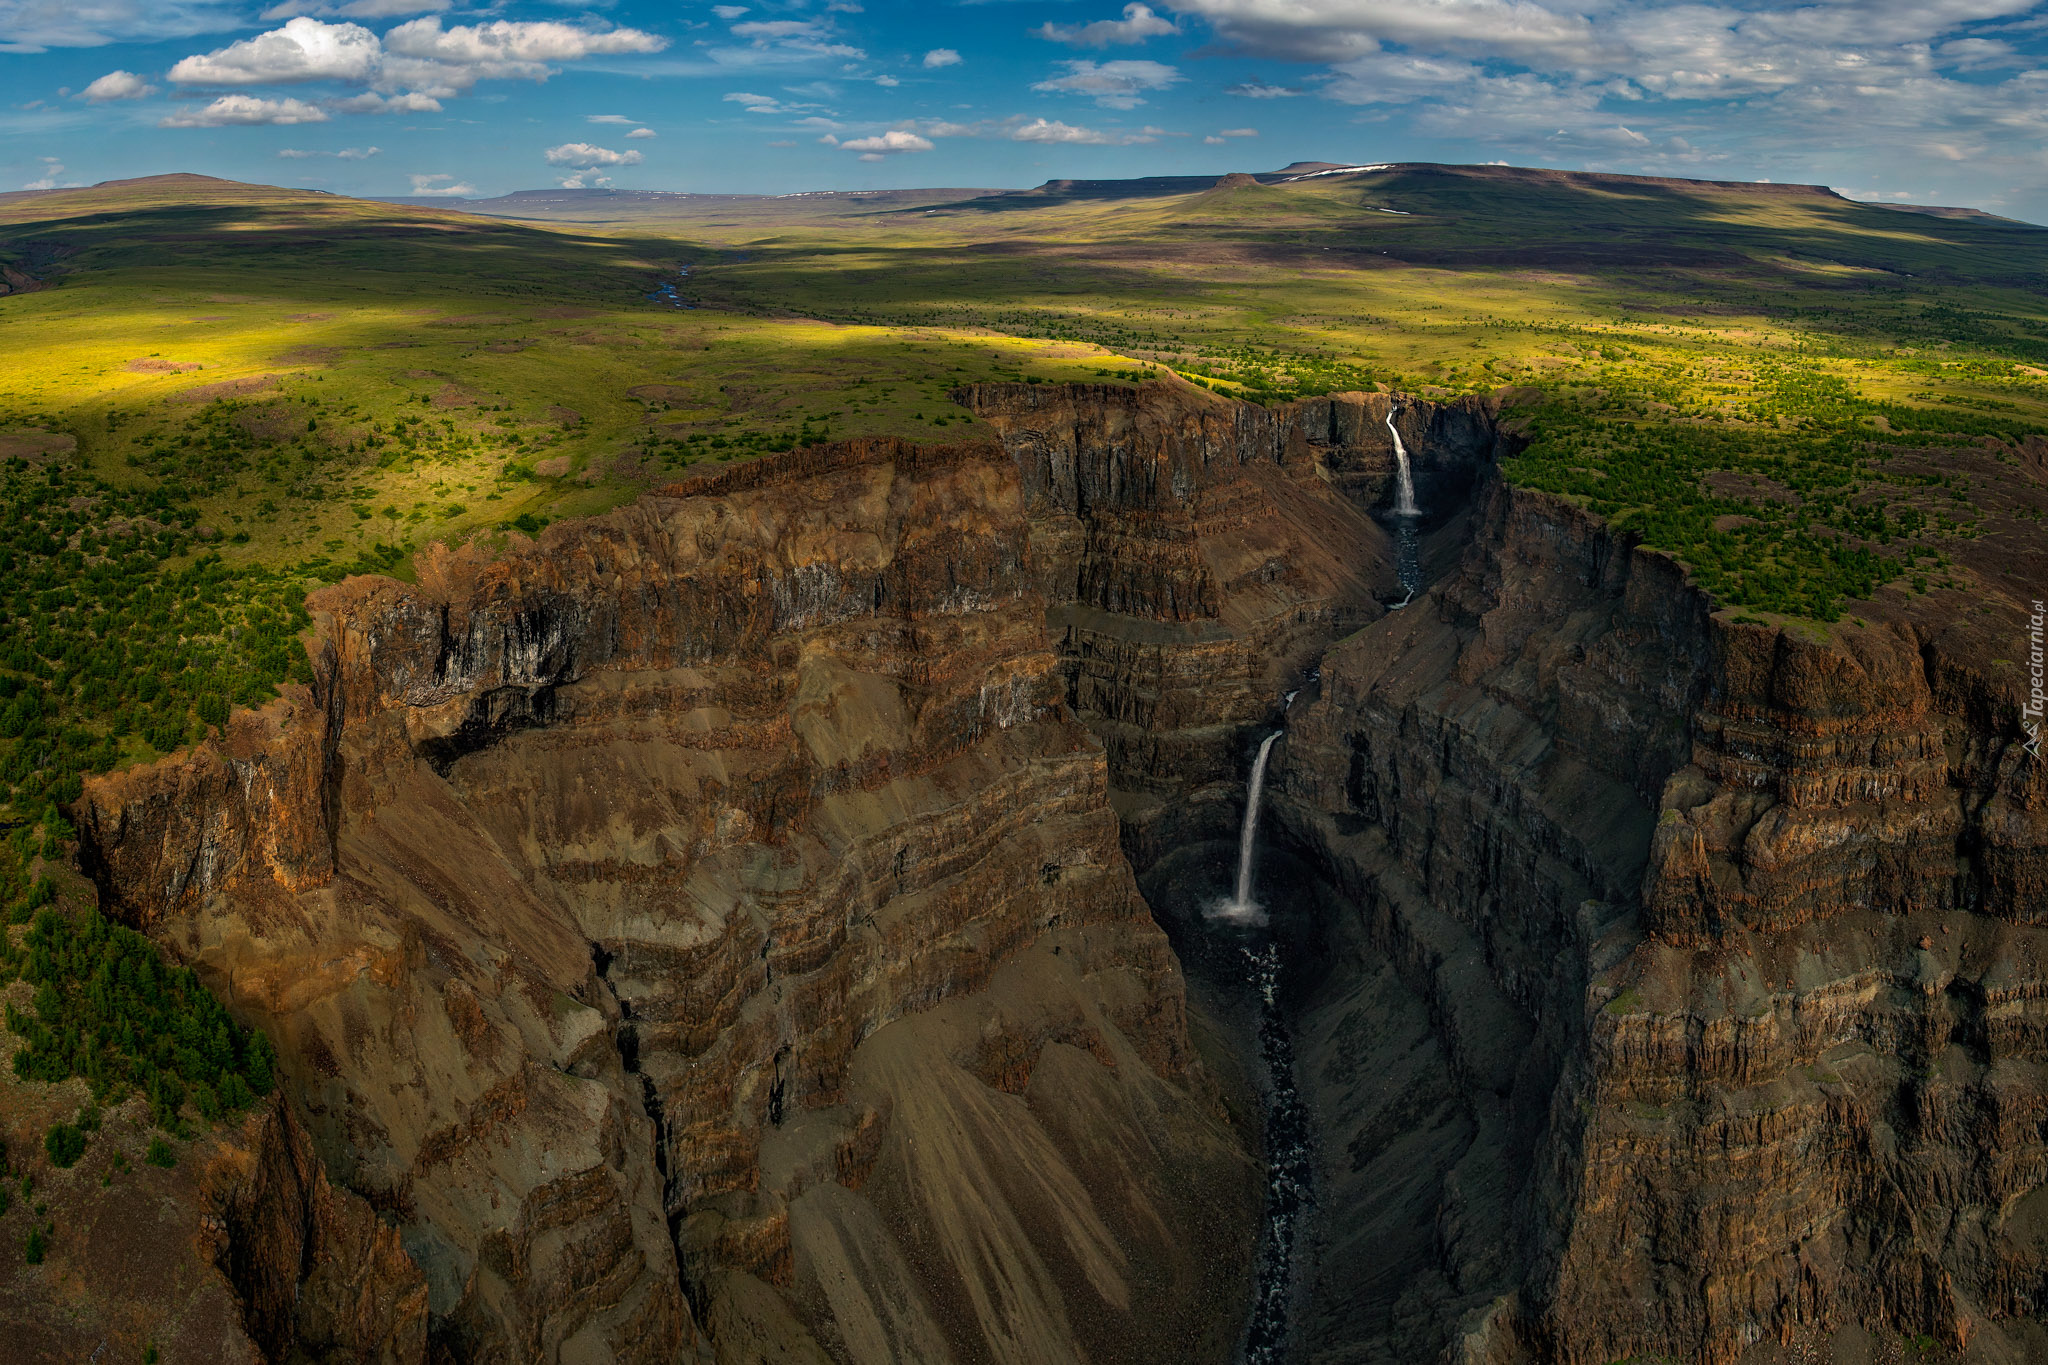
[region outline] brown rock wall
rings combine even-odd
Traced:
[[[1667,559],[1633,550],[1580,510],[1499,487],[1485,497],[1464,562],[1422,601],[1330,651],[1313,704],[1296,709],[1274,778],[1275,823],[1358,907],[1354,968],[1335,973],[1304,1018],[1310,1092],[1340,1123],[1324,1177],[1340,1200],[1420,1184],[1438,1220],[1405,1278],[1365,1270],[1386,1247],[1325,1228],[1316,1296],[1380,1285],[1358,1316],[1382,1325],[1361,1360],[1440,1348],[1459,1360],[1592,1362],[1642,1356],[1729,1363],[1760,1344],[1810,1342],[1840,1329],[1927,1335],[1986,1360],[2032,1360],[2048,1341],[2033,1319],[2044,1261],[2036,1207],[2048,1168],[2039,915],[2044,776],[2011,739],[2018,700],[1982,638],[1898,599],[1830,629],[1749,625],[1712,613]],[[1456,1081],[1435,1113],[1396,1118],[1361,1084],[1355,1054],[1418,1018]],[[1374,1020],[1348,984],[1388,964],[1415,1013]],[[1318,1296],[1307,1314],[1308,1354],[1362,1347]],[[1435,1126],[1438,1149],[1403,1161],[1403,1134]]]
[[[1189,1053],[1178,970],[1120,853],[1102,756],[1065,707],[1016,468],[1000,450],[854,443],[727,471],[516,547],[505,556],[425,555],[418,585],[359,578],[315,596],[317,680],[191,756],[92,784],[78,822],[107,903],[154,932],[275,1035],[324,1166],[391,1219],[424,1284],[423,1322],[435,1349],[461,1359],[803,1358],[821,1339],[870,1353],[913,1338],[951,1358],[1086,1358],[1127,1332],[1192,1331],[1219,1355],[1233,1330],[1252,1172]],[[899,1130],[905,1103],[973,1123],[1068,1037],[1095,1040],[1081,1058],[1144,1117],[1142,1217],[1103,1212],[1069,1167],[1091,1151],[1058,1109],[1016,1114],[986,1134],[982,1160],[1038,1162],[1066,1200],[1058,1217],[1018,1203],[1042,1192],[1001,1185],[966,1198],[926,1183],[970,1178],[969,1162],[907,1184],[870,1178],[918,1135]],[[1082,1322],[1052,1310],[1010,1314],[1002,1276],[1027,1265],[1053,1285],[1093,1276],[1096,1255],[1180,1268],[1128,1282]],[[876,1327],[907,1265],[959,1311],[945,1325]],[[882,1046],[948,1099],[894,1090],[860,1060]],[[1071,1002],[1046,1020],[999,988],[1026,966],[1049,998]],[[900,1240],[846,1275],[844,1232],[855,1225]],[[824,1219],[791,1214],[821,1178],[843,1190]],[[1005,1070],[985,1080],[982,1035],[1010,1038]],[[915,1023],[948,1008],[943,1031]]]

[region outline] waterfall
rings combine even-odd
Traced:
[[[1397,500],[1395,510],[1396,514],[1403,517],[1413,517],[1419,515],[1409,457],[1393,419],[1400,409],[1396,406],[1390,408],[1386,423],[1392,437],[1394,450],[1397,460]]]
[[[1399,410],[1398,405],[1392,405],[1385,423],[1391,435],[1397,462],[1397,494],[1394,512],[1399,521],[1395,529],[1396,549],[1396,575],[1406,594],[1401,602],[1393,605],[1389,610],[1400,610],[1412,602],[1421,585],[1421,575],[1416,525],[1420,510],[1416,502],[1411,463],[1402,438],[1393,421]]]
[[[1251,897],[1254,850],[1264,776],[1272,747],[1282,732],[1275,731],[1263,740],[1257,752],[1249,782],[1246,807],[1240,837],[1240,847],[1235,896],[1218,908],[1217,917],[1242,923],[1262,924],[1265,918]]]

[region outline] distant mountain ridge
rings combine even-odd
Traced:
[[[779,195],[609,188],[534,188],[477,198],[440,195],[344,196],[316,188],[266,185],[186,172],[111,180],[85,186],[0,192],[0,207],[53,198],[123,191],[155,195],[189,190],[230,197],[293,195],[362,199],[369,202],[497,217],[548,217],[564,211],[614,208],[631,213],[675,206],[720,203],[765,205],[781,201],[824,201],[886,209],[919,206],[1164,198],[1207,192],[1226,179],[1235,184],[1278,185],[1301,180],[1379,173],[1453,177],[1518,184],[1569,184],[1592,188],[1651,187],[1695,193],[1731,192],[1774,197],[1817,197],[1905,213],[2026,227],[2039,226],[1971,207],[1888,203],[1852,199],[1827,186],[1815,184],[1674,178],[1516,166],[1414,162],[1347,163],[1297,160],[1277,170],[1223,175],[1169,175],[1114,179],[1052,179],[1030,188],[952,187],[799,191]]]

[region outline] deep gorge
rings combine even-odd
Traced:
[[[1924,619],[1908,601],[1827,632],[1738,622],[1594,516],[1498,477],[1515,422],[1494,403],[1351,395],[1262,409],[1179,387],[1002,385],[958,392],[998,440],[950,447],[854,442],[732,468],[511,549],[423,559],[417,585],[357,578],[315,597],[316,679],[191,754],[91,782],[79,811],[84,860],[110,910],[159,938],[277,1041],[295,1099],[254,1135],[256,1174],[221,1184],[224,1254],[263,1349],[454,1360],[1229,1360],[1248,1313],[1262,1184],[1256,1072],[1198,910],[1228,877],[1253,752],[1272,730],[1266,877],[1318,1187],[1289,1305],[1287,1359],[1733,1362],[1754,1347],[1876,1327],[2015,1362],[2048,1353],[2034,1310],[2048,1283],[2041,908],[2048,905],[2048,782],[2013,741],[1978,623]],[[1417,595],[1401,604],[1392,418],[1414,464]]]

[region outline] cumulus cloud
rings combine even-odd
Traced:
[[[618,151],[582,142],[562,144],[546,150],[543,155],[548,163],[553,166],[586,169],[601,167],[612,167],[637,164],[643,160],[643,154],[637,150]]]
[[[602,124],[613,124],[631,126],[637,124],[638,120],[621,115],[614,114],[586,115],[587,122]]]
[[[329,107],[337,112],[354,113],[387,114],[442,112],[442,106],[438,99],[415,91],[386,97],[371,91],[329,102]]]
[[[176,63],[167,75],[178,84],[213,87],[328,82],[362,85],[411,104],[361,102],[349,111],[422,112],[440,107],[432,101],[460,94],[486,79],[545,80],[555,72],[552,64],[605,55],[654,53],[666,48],[665,38],[630,28],[594,29],[553,21],[518,22],[504,21],[445,27],[437,14],[411,20],[379,36],[358,23],[327,21],[301,14],[279,28]]]
[[[924,68],[937,69],[961,64],[963,59],[958,51],[950,48],[935,48],[925,54],[922,61]]]
[[[22,188],[26,190],[46,190],[60,187],[59,178],[67,168],[56,158],[47,156],[39,158],[43,164],[43,173],[37,180],[25,183]]]
[[[1011,140],[1030,143],[1081,145],[1122,146],[1154,142],[1161,130],[1147,129],[1139,133],[1104,131],[1038,118],[1012,127],[1006,134]]]
[[[330,114],[318,106],[293,98],[272,99],[237,94],[222,96],[201,108],[174,113],[159,121],[159,128],[206,128],[230,126],[291,125],[326,122]]]
[[[466,183],[460,183],[450,174],[413,174],[409,176],[414,196],[457,197],[469,197],[477,193],[474,187]]]
[[[96,103],[111,101],[143,98],[156,93],[157,87],[146,82],[142,77],[124,70],[115,70],[94,80],[81,91],[78,97]]]
[[[404,57],[481,70],[490,74],[505,71],[523,76],[540,74],[545,63],[578,60],[597,55],[648,54],[664,50],[668,40],[653,34],[629,28],[596,31],[556,21],[517,22],[501,21],[443,29],[439,18],[430,16],[399,25],[384,36],[386,52]]]
[[[1174,67],[1150,60],[1114,60],[1100,63],[1090,60],[1070,60],[1062,63],[1068,74],[1034,84],[1031,89],[1042,92],[1080,94],[1092,97],[1101,108],[1128,109],[1144,103],[1143,93],[1167,88],[1185,78]]]
[[[1125,6],[1122,19],[1097,21],[1078,25],[1057,25],[1048,21],[1035,31],[1041,38],[1073,46],[1104,47],[1142,42],[1152,37],[1179,33],[1179,23],[1160,16],[1146,4],[1132,3]]]
[[[213,52],[184,58],[170,69],[167,79],[183,85],[238,86],[330,80],[358,83],[374,78],[383,55],[377,34],[355,23],[330,24],[311,17],[290,19],[282,28],[237,42]]]
[[[935,143],[917,133],[902,129],[893,129],[881,134],[842,142],[840,146],[844,149],[869,154],[862,159],[896,153],[929,151],[934,149]]]

